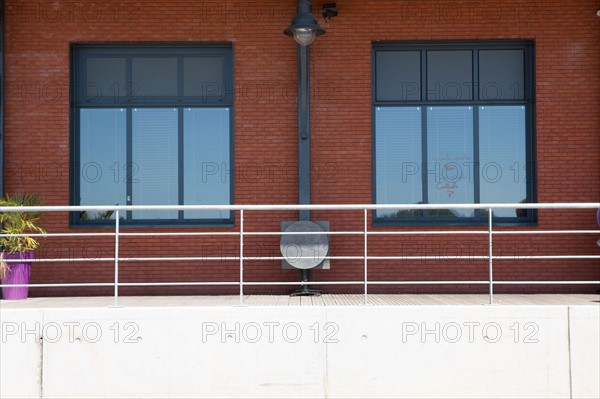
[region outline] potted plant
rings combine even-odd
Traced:
[[[36,212],[17,211],[13,212],[4,212],[0,213],[1,234],[13,236],[0,236],[0,245],[2,249],[0,261],[0,281],[5,285],[29,284],[31,269],[31,261],[34,257],[34,251],[39,247],[39,242],[34,238],[27,235],[34,233],[46,233],[45,229],[37,224],[40,215]],[[41,205],[41,197],[37,194],[28,194],[21,193],[13,195],[7,195],[0,199],[0,207],[35,206]],[[2,299],[26,299],[28,295],[28,287],[2,287]],[[7,260],[14,260],[17,262],[7,262]]]

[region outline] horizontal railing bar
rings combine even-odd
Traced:
[[[133,262],[146,261],[235,261],[240,260],[240,257],[152,257],[146,257],[142,258],[118,258],[119,261],[129,261]],[[39,263],[62,262],[101,262],[114,261],[114,258],[48,258],[46,259],[29,259],[25,260],[15,259],[2,259],[7,263]],[[243,260],[256,261],[274,261],[287,259],[283,257],[271,257],[266,256],[262,257],[244,257]],[[329,257],[323,257],[323,259],[338,260],[353,260],[364,259],[364,257],[358,256],[333,256]],[[309,255],[305,257],[294,257],[293,260],[306,259],[315,259]],[[411,258],[418,259],[423,259],[424,257],[414,256],[416,257],[397,257],[397,259],[407,259]],[[439,259],[447,256],[431,256],[430,259]],[[470,259],[475,257],[463,256],[465,257],[455,257],[458,259]],[[387,260],[385,257],[375,258],[369,257],[369,259]],[[599,256],[593,258],[600,258]]]
[[[146,286],[206,286],[210,285],[227,286],[235,286],[239,285],[239,282],[189,282],[151,283],[138,283],[134,282],[130,283],[125,283],[119,282],[119,286],[128,286],[132,287],[137,286],[141,287]],[[362,285],[363,281],[319,282],[306,282],[300,281],[298,282],[244,282],[244,285],[290,285],[290,286],[319,284],[324,285]],[[0,285],[0,287],[35,287],[40,288],[63,287],[78,287],[95,286],[102,287],[115,285],[112,283],[100,283],[96,284],[92,283],[88,284],[20,284]]]
[[[442,231],[438,230],[434,231],[426,231],[421,230],[417,231],[367,231],[366,234],[369,235],[437,235],[435,234],[441,235],[450,234],[454,235],[458,234],[462,235],[477,234],[483,234],[487,235],[489,231],[480,230],[462,231],[452,230]],[[363,231],[361,234],[365,234]]]
[[[70,287],[113,287],[115,283],[58,283],[56,284],[9,284],[11,285],[5,284],[0,284],[0,287],[32,287],[37,288]]]
[[[489,284],[489,281],[377,281],[369,280],[369,284],[380,285],[425,285],[429,284],[436,285],[467,285],[471,284],[476,285],[485,285]]]
[[[516,230],[494,230],[494,235],[498,235],[503,234],[507,235],[512,234],[529,234],[533,235],[534,234],[599,234],[600,230],[539,230],[541,231],[529,230],[522,231]]]
[[[236,261],[241,259],[238,257],[158,257],[153,258],[147,257],[145,258],[118,258],[119,261],[130,261],[132,262],[145,261]],[[39,263],[62,262],[101,262],[114,261],[114,258],[49,258],[47,259],[29,259],[25,260],[13,259],[2,259],[7,263]],[[387,257],[383,256],[379,257],[373,257],[369,256],[368,259],[383,260],[410,260],[429,259],[433,260],[448,259],[487,259],[487,256],[458,256],[441,255],[437,256],[407,256]],[[591,256],[572,256],[550,257],[538,257],[544,259],[600,259],[600,256],[589,255]],[[363,260],[364,256],[331,256],[329,257],[323,257],[323,260]],[[287,259],[283,257],[244,257],[243,260],[256,261],[275,261]],[[494,259],[513,259],[517,258],[528,259],[535,259],[536,257],[530,256],[524,256],[520,257],[514,256],[495,256]],[[307,257],[296,257],[292,260],[307,259],[314,259],[308,255]]]
[[[457,230],[439,231],[424,231],[368,231],[366,235],[443,235],[447,234],[458,235],[467,235],[474,234],[487,235],[488,231],[461,231]],[[493,235],[530,234],[600,234],[600,230],[542,230],[538,231],[534,230],[521,231],[515,230],[496,230]],[[362,235],[366,232],[358,231],[326,231],[322,232],[244,232],[244,235],[260,236],[295,235]],[[74,237],[105,236],[114,237],[116,233],[48,233],[44,234],[38,233],[30,234],[0,234],[0,237]],[[240,232],[161,232],[160,236],[238,236]],[[157,236],[157,233],[119,233],[120,236]]]
[[[83,283],[81,284],[20,284],[0,285],[0,287],[32,287],[36,288],[71,287],[113,287],[115,283]],[[174,286],[197,285],[239,285],[238,281],[234,283],[226,282],[200,282],[178,283],[123,283],[119,282],[119,286]]]
[[[490,232],[481,230],[482,231],[442,231],[436,230],[438,231],[368,231],[367,235],[433,235],[437,234],[441,235],[448,234],[462,234],[466,235],[471,234],[479,234],[486,235]],[[505,234],[596,234],[600,233],[600,230],[545,230],[535,231],[531,230],[527,231],[509,230],[511,231],[503,230],[494,230],[494,235]]]
[[[429,255],[425,256],[413,255],[402,255],[398,256],[368,256],[367,260],[482,260],[489,259],[489,256],[477,255]],[[162,261],[239,261],[240,257],[137,257],[127,258],[118,258],[119,261],[129,262],[151,261],[149,262]],[[523,255],[509,255],[505,256],[493,256],[493,260],[518,260],[551,259],[600,259],[600,255]],[[97,262],[114,261],[114,258],[51,258],[47,259],[29,259],[25,262]],[[280,256],[247,256],[242,259],[250,261],[276,261],[288,259]],[[324,256],[322,260],[363,260],[365,256]],[[3,259],[7,263],[22,263],[24,260],[16,259]],[[294,260],[307,259],[314,259],[314,256],[300,256],[291,258]]]
[[[244,231],[244,235],[260,236],[281,235],[362,235],[365,233],[361,231],[332,231],[310,232],[299,232],[301,231],[295,232],[250,232]]]
[[[477,234],[486,235],[490,233],[485,230],[472,230],[468,231],[452,230],[446,230],[426,231],[421,230],[417,231],[367,231],[366,235],[444,235],[448,234],[457,235],[464,235]],[[333,231],[311,232],[246,232],[245,230],[244,235],[264,236],[267,235],[362,235],[366,233],[362,231]],[[498,230],[493,232],[495,235],[500,234],[600,234],[600,230],[562,230],[518,231],[512,231]]]
[[[214,261],[222,260],[225,261],[231,261],[240,260],[240,257],[175,257],[171,258],[167,257],[164,258],[160,257],[146,257],[144,258],[119,258],[119,261],[166,261],[164,260],[173,261],[205,261],[203,260]],[[283,260],[287,258],[279,256],[245,256],[242,260],[257,261],[272,261]],[[327,256],[322,259],[341,260],[349,260],[364,259],[360,256]],[[292,258],[295,260],[304,259],[315,259],[314,256],[309,256],[299,257],[301,256]],[[110,259],[114,261],[114,258]]]
[[[286,260],[290,261],[290,258],[286,258],[281,256],[271,256],[259,257],[256,256],[252,257],[244,257],[244,260],[255,261],[261,261],[265,260],[270,261]],[[362,256],[325,256],[320,259],[327,260],[361,260],[365,258]],[[315,256],[299,256],[295,257],[291,257],[292,260],[309,259],[315,259]]]
[[[119,261],[128,262],[128,261],[133,262],[148,261],[152,262],[159,261],[236,261],[241,259],[238,257],[146,257],[142,258],[118,258]],[[101,262],[114,261],[114,258],[50,258],[46,259],[29,259],[25,260],[15,259],[4,259],[4,262],[9,263],[20,263],[27,262],[38,263],[61,262]],[[244,260],[255,261],[274,261],[287,259],[283,257],[244,257]],[[325,257],[322,259],[341,260],[351,260],[364,259],[360,256],[334,256],[332,257]],[[295,257],[294,260],[305,259],[315,259],[311,256],[304,257]]]
[[[600,284],[600,281],[495,281],[494,284],[516,285],[520,285],[533,284],[531,285],[548,284],[550,285],[555,284],[563,284],[567,285],[574,284],[572,285],[590,284],[594,285],[596,284]]]
[[[380,285],[457,285],[466,285],[470,284],[479,285],[488,285],[490,281],[375,281],[369,280],[369,284]],[[565,284],[582,285],[589,284],[591,285],[600,284],[600,281],[494,281],[494,285],[499,284],[509,285],[546,284]]]
[[[308,285],[363,285],[365,281],[341,281],[337,282],[327,281],[309,281],[287,282],[246,282],[245,280],[244,285],[252,285],[254,286],[265,285],[269,286],[274,285],[287,285],[292,286],[303,285],[301,286]]]
[[[447,259],[452,260],[464,260],[468,259],[477,260],[489,259],[488,256],[470,255],[425,255],[421,256],[417,255],[403,255],[399,256],[368,256],[367,259],[370,260],[443,260]],[[361,257],[362,260],[365,257]]]
[[[157,235],[164,236],[238,236],[240,232],[162,232],[162,230],[159,234],[155,233],[131,232],[124,232],[126,233],[119,232],[120,237],[121,236],[159,236]]]
[[[539,255],[509,256],[508,256],[494,256],[493,259],[510,259],[508,260],[517,259],[522,259],[526,260],[531,259],[536,259],[540,260],[547,259],[600,259],[600,255],[546,255],[548,256]]]
[[[114,256],[109,258],[52,258],[28,259],[24,260],[16,259],[3,259],[4,262],[9,263],[28,263],[30,262],[35,263],[58,262],[83,262],[90,261],[97,262],[114,261]]]
[[[71,237],[69,236],[78,237],[101,236],[110,236],[114,237],[116,233],[34,233],[30,234],[0,234],[0,237]]]
[[[239,257],[163,257],[147,257],[143,258],[119,258],[119,262],[123,261],[127,262],[128,261],[134,262],[141,261],[235,261],[239,260]]]
[[[378,285],[483,285],[488,285],[489,281],[375,281],[369,280],[369,284]],[[244,282],[244,285],[287,285],[291,286],[302,285],[363,285],[364,281],[300,281],[296,282]],[[227,286],[237,286],[240,282],[182,282],[160,283],[124,283],[119,282],[120,286],[192,286],[206,286],[210,285]],[[551,285],[593,285],[600,284],[600,281],[495,281],[494,284],[513,285],[542,285],[546,284]],[[0,287],[31,287],[35,288],[72,287],[113,287],[113,283],[75,283],[71,284],[0,284]]]
[[[4,206],[0,207],[0,212],[55,212],[92,211],[154,211],[161,210],[165,211],[174,210],[224,210],[237,211],[241,210],[268,211],[279,210],[283,211],[291,210],[378,210],[457,209],[511,209],[515,208],[524,209],[583,209],[600,208],[600,203],[491,203],[487,204],[336,204],[321,204],[301,205],[295,204],[261,205],[144,205],[87,206],[83,205],[61,206]]]
[[[446,255],[410,256],[369,256],[368,260],[442,260],[447,259],[454,260],[467,259],[478,260],[489,259],[488,256],[471,255],[473,256],[465,255],[461,256],[457,255]],[[492,259],[499,260],[517,260],[540,259],[600,259],[600,255],[558,255],[554,256],[550,255],[546,256],[522,255],[509,255],[507,256],[493,256]]]
[[[240,282],[182,282],[160,283],[127,283],[119,282],[119,286],[137,286],[141,287],[146,286],[210,286],[214,285],[217,286],[238,286]]]

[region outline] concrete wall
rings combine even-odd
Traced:
[[[600,316],[598,307],[537,306],[467,307],[456,306],[420,307],[240,307],[5,310],[0,311],[1,329],[0,396],[4,398],[47,398],[288,397],[338,397],[597,398],[600,394]]]

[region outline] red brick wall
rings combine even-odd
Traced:
[[[71,42],[150,42],[224,41],[233,43],[236,93],[235,109],[236,204],[294,204],[297,200],[296,48],[292,40],[281,33],[295,15],[295,1],[272,0],[250,2],[243,0],[201,1],[42,1],[6,0],[5,5],[5,118],[6,191],[40,191],[49,205],[63,205],[69,202],[69,51]],[[328,22],[319,21],[328,31],[311,46],[313,203],[371,203],[371,42],[379,40],[533,39],[536,47],[536,133],[538,202],[598,202],[600,198],[600,18],[595,15],[600,6],[597,0],[559,1],[435,1],[339,0],[340,15]],[[432,261],[370,262],[370,280],[486,280],[487,261],[455,261],[443,259]],[[121,281],[237,281],[238,262],[148,263],[122,263]],[[122,256],[236,256],[238,238],[211,238],[175,238],[123,239]],[[389,253],[403,255],[488,254],[485,236],[403,237],[395,240],[373,236],[369,241],[371,254]],[[541,280],[600,280],[600,270],[596,261],[496,261],[496,280]],[[499,237],[495,245],[500,254],[598,254],[594,235],[581,237],[549,236]],[[113,281],[112,263],[35,264],[32,283]],[[80,239],[46,239],[37,257],[109,257],[113,255],[112,238]],[[569,211],[540,211],[538,229],[594,229],[594,210]],[[246,278],[251,281],[297,281],[296,271],[281,271],[278,262],[252,261],[246,263]],[[361,280],[362,261],[332,261],[332,270],[315,272],[317,280]],[[295,212],[261,213],[248,213],[245,228],[277,231],[281,220],[296,220]],[[331,221],[333,229],[362,230],[362,212],[315,212],[314,219]],[[362,237],[333,236],[332,255],[362,255]],[[123,290],[130,294],[230,292],[236,288],[176,288],[130,288]],[[252,255],[278,255],[277,238],[253,238],[246,246]],[[70,229],[66,213],[46,215],[43,223],[52,232],[106,230]],[[482,291],[484,286],[372,288],[395,291]],[[497,287],[503,291],[595,291],[598,286],[564,287],[510,287]],[[75,288],[55,290],[33,290],[34,295],[111,293],[110,289]],[[248,292],[286,292],[290,287],[278,288],[248,288]],[[312,2],[317,16],[324,0]],[[325,287],[327,291],[358,288]],[[213,231],[236,231],[237,226]]]

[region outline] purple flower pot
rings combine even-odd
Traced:
[[[19,260],[22,262],[7,262],[7,269],[6,274],[2,282],[3,285],[29,284],[31,269],[31,264],[30,260],[34,258],[34,251],[29,252],[15,253],[4,253],[3,255],[5,260]],[[8,300],[16,300],[27,299],[29,287],[2,287],[2,298]]]

